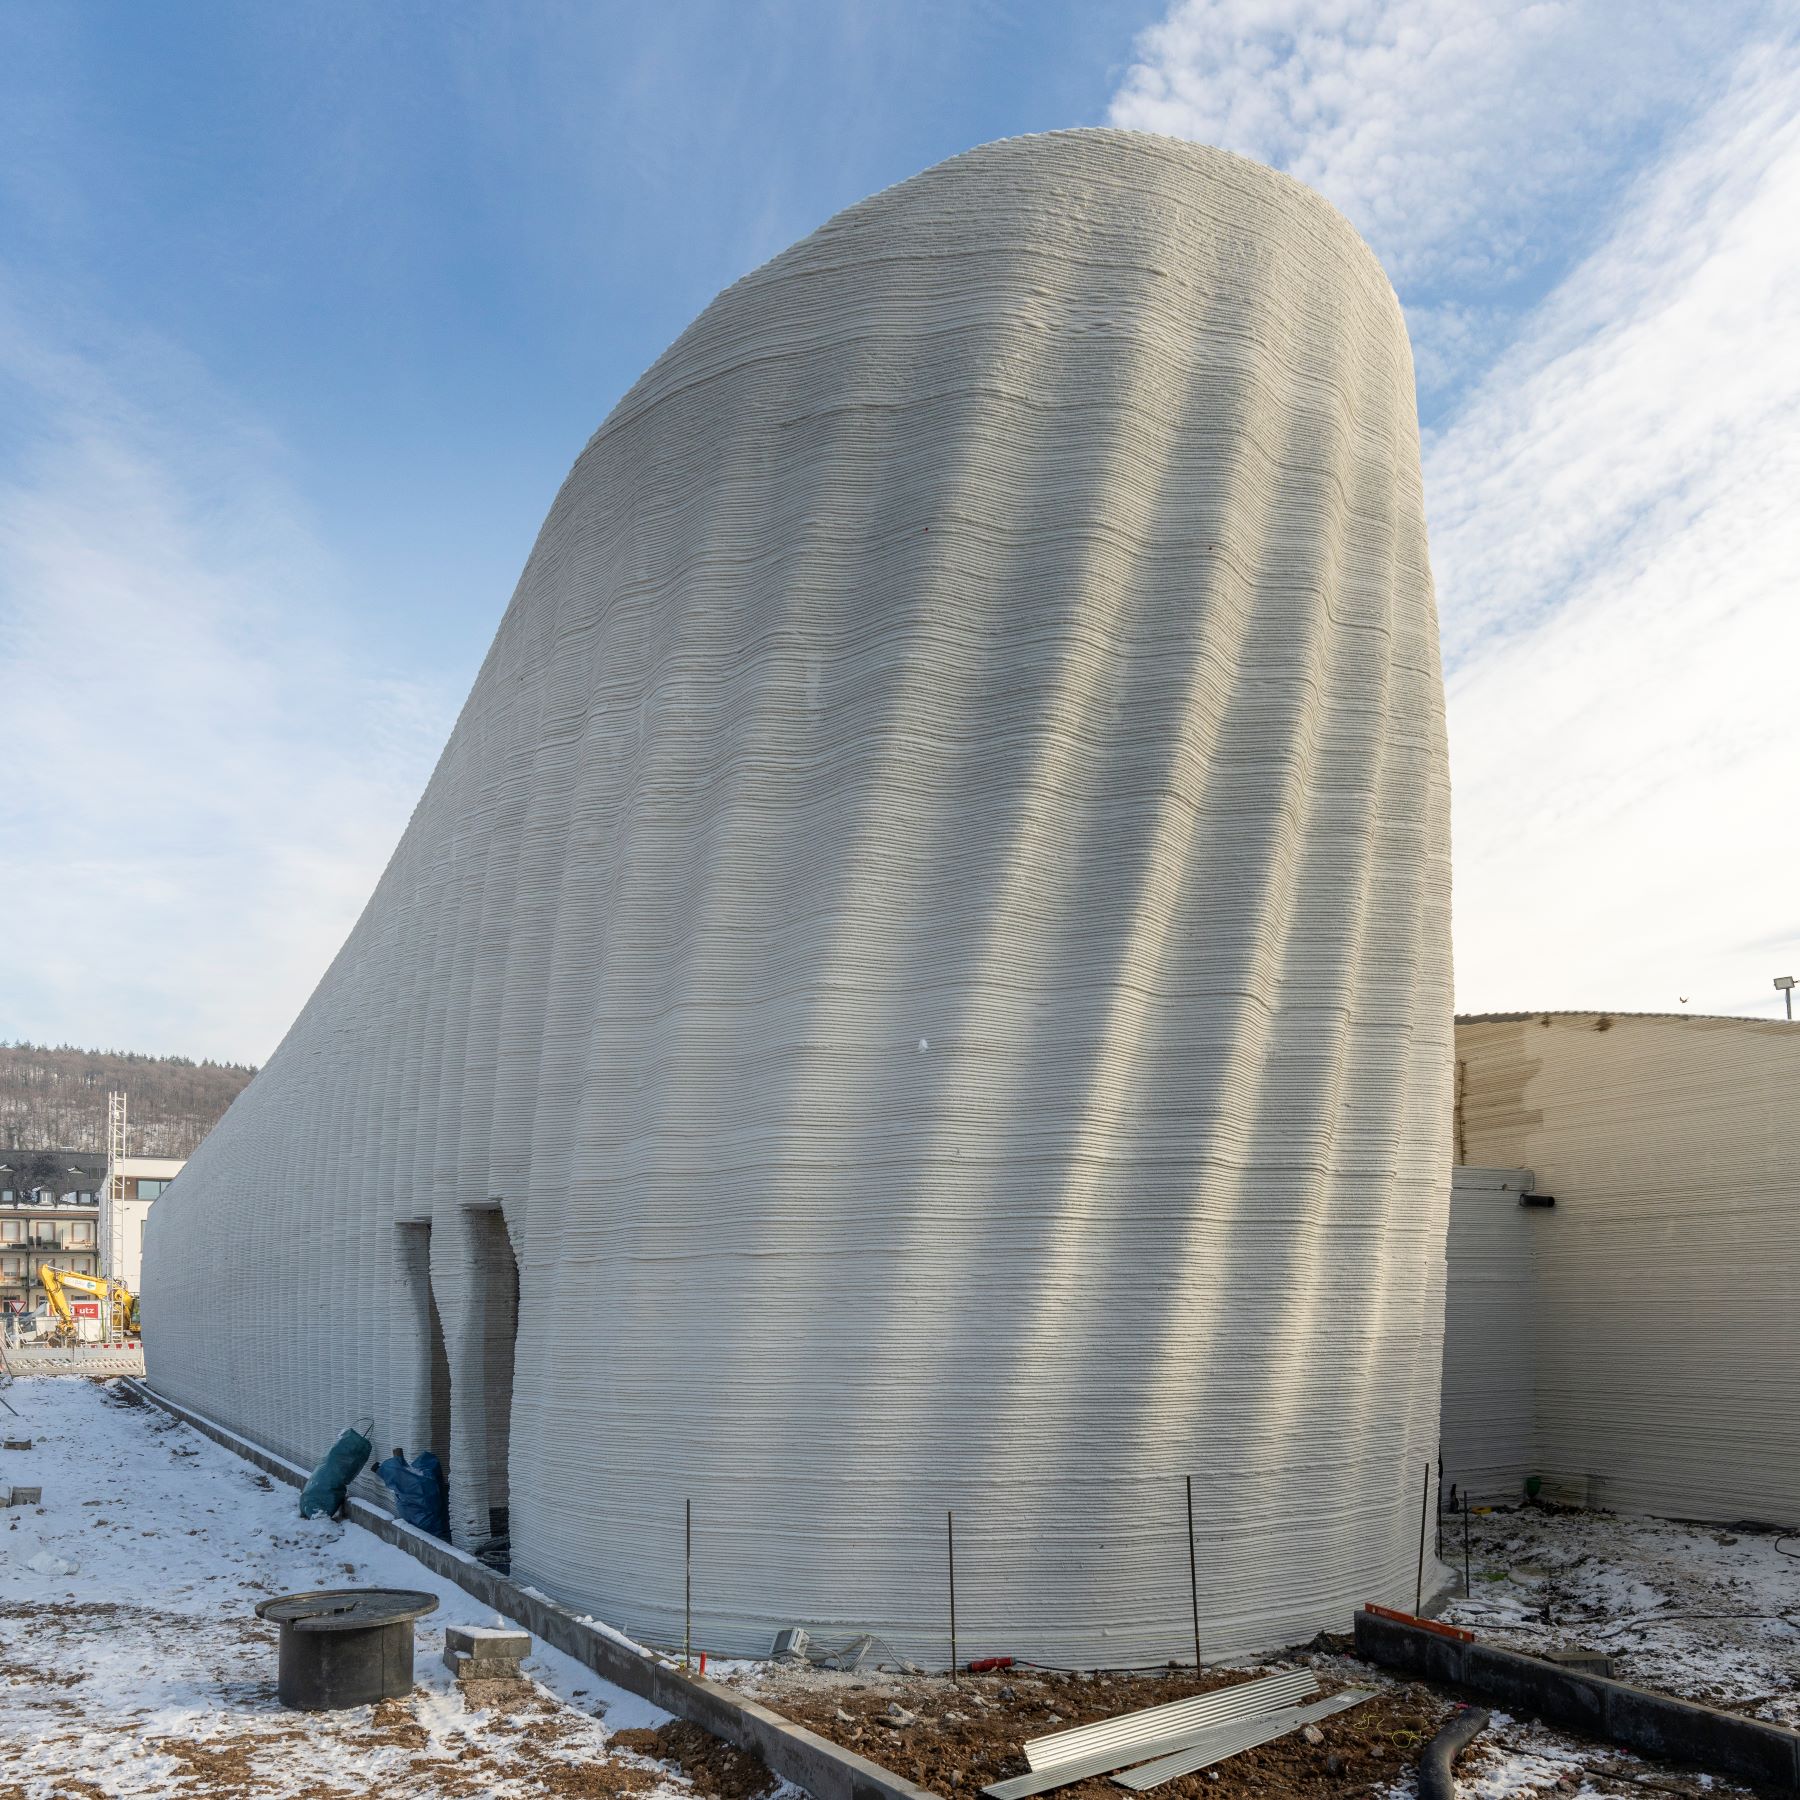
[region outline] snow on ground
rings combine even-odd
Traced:
[[[1451,1600],[1440,1615],[1496,1643],[1532,1654],[1555,1648],[1590,1648],[1612,1656],[1616,1678],[1800,1729],[1800,1559],[1777,1550],[1778,1534],[1767,1529],[1697,1525],[1608,1514],[1528,1508],[1472,1515],[1470,1551],[1472,1595]],[[1461,1569],[1461,1534],[1446,1520],[1446,1561]],[[1800,1538],[1788,1538],[1784,1549],[1800,1553]]]
[[[0,1394],[21,1416],[0,1412],[6,1436],[31,1438],[31,1450],[0,1451],[0,1486],[41,1485],[44,1505],[0,1510],[0,1796],[7,1800],[188,1800],[196,1795],[321,1800],[378,1793],[397,1799],[689,1793],[685,1781],[666,1767],[608,1744],[614,1730],[664,1724],[667,1716],[538,1640],[525,1667],[532,1685],[516,1691],[487,1684],[477,1705],[442,1665],[443,1626],[511,1624],[361,1527],[298,1518],[296,1493],[113,1385],[63,1376],[16,1380]],[[286,1712],[275,1701],[276,1628],[254,1618],[254,1604],[270,1595],[345,1585],[383,1585],[433,1591],[440,1607],[415,1627],[416,1688],[411,1699],[325,1715]]]
[[[44,1505],[0,1510],[0,1800],[343,1800],[376,1792],[396,1800],[654,1795],[692,1797],[681,1775],[611,1740],[618,1730],[664,1724],[666,1716],[540,1642],[526,1665],[530,1689],[490,1703],[458,1688],[440,1660],[444,1624],[510,1624],[362,1528],[298,1519],[295,1493],[110,1383],[43,1376],[2,1390],[21,1418],[0,1413],[7,1435],[33,1439],[30,1451],[0,1451],[0,1486],[41,1485]],[[1443,1616],[1516,1648],[1595,1647],[1614,1654],[1621,1678],[1800,1726],[1800,1561],[1777,1553],[1775,1534],[1538,1509],[1475,1515],[1470,1538],[1474,1596],[1451,1601]],[[409,1700],[329,1715],[285,1713],[275,1701],[275,1629],[254,1618],[255,1602],[274,1594],[339,1585],[386,1585],[431,1590],[440,1608],[416,1627],[416,1690]],[[1500,1715],[1458,1766],[1466,1800],[1665,1793],[1721,1796],[1738,1790]],[[755,1691],[779,1685],[760,1664],[715,1671]],[[1371,1686],[1368,1669],[1325,1655],[1337,1675]],[[1461,1565],[1459,1533],[1449,1529],[1445,1560]],[[871,1679],[812,1675],[801,1685]]]

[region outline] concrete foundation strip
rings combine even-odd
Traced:
[[[1347,1690],[1315,1702],[1213,1728],[1200,1741],[1177,1753],[1113,1776],[1114,1783],[1135,1791],[1147,1790],[1295,1731],[1307,1724],[1353,1707],[1374,1697],[1371,1690]]]
[[[365,1501],[353,1498],[348,1509],[350,1519],[586,1666],[606,1680],[740,1748],[760,1754],[769,1768],[819,1800],[940,1800],[937,1795],[719,1685],[676,1670],[531,1589],[517,1585],[453,1546],[411,1528]],[[121,1384],[178,1421],[188,1425],[275,1478],[299,1489],[310,1473],[156,1393],[139,1379]]]
[[[1781,1792],[1800,1793],[1800,1733],[1647,1690],[1476,1641],[1462,1642],[1413,1623],[1362,1610],[1354,1616],[1356,1650],[1366,1661],[1467,1690],[1500,1703],[1509,1713],[1522,1714],[1666,1761],[1685,1763]]]
[[[1312,1671],[1304,1669],[1253,1679],[1191,1698],[1133,1712],[1025,1742],[1021,1748],[1032,1771],[1044,1771],[1116,1749],[1122,1753],[1098,1772],[1154,1754],[1149,1748],[1138,1754],[1132,1746],[1178,1736],[1190,1736],[1194,1731],[1253,1714],[1272,1711],[1283,1704],[1301,1700],[1317,1688]]]

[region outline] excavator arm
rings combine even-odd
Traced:
[[[108,1322],[113,1330],[135,1335],[139,1329],[139,1307],[137,1297],[121,1282],[105,1277],[58,1269],[47,1262],[39,1266],[38,1277],[62,1332],[73,1334],[76,1326],[68,1300],[68,1292],[92,1295],[103,1300],[112,1316]]]
[[[64,1290],[65,1282],[75,1279],[66,1272],[59,1270],[49,1263],[40,1264],[38,1272],[39,1281],[44,1288],[52,1311],[61,1329],[68,1331],[74,1330],[74,1318]]]

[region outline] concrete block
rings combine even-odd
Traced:
[[[1354,1616],[1353,1627],[1358,1653],[1379,1664],[1406,1667],[1425,1678],[1453,1685],[1463,1683],[1465,1654],[1473,1647],[1462,1641],[1361,1610]]]
[[[5,1505],[10,1506],[34,1506],[42,1504],[42,1486],[21,1486],[15,1485],[8,1490]]]
[[[1780,1727],[1621,1684],[1605,1683],[1606,1735],[1643,1753],[1732,1775],[1756,1786],[1800,1794],[1800,1737]]]
[[[529,1633],[508,1628],[494,1628],[447,1626],[445,1630],[445,1653],[459,1652],[483,1659],[509,1659],[518,1663],[530,1654],[532,1640]]]
[[[1612,1658],[1601,1652],[1582,1649],[1564,1649],[1542,1651],[1542,1659],[1573,1672],[1611,1678],[1615,1675]]]
[[[8,1437],[0,1441],[0,1448],[15,1451],[27,1451],[33,1448],[33,1440],[26,1438],[18,1438]]]
[[[483,1681],[521,1682],[523,1678],[520,1661],[505,1657],[478,1657],[462,1652],[446,1652],[445,1661],[459,1683]]]
[[[1535,1716],[1553,1724],[1597,1737],[1605,1737],[1605,1704],[1595,1679],[1572,1671],[1557,1670],[1538,1658],[1479,1643],[1469,1646],[1465,1664],[1465,1684],[1513,1712]]]

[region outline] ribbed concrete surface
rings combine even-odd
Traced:
[[[1555,1230],[1548,1210],[1521,1206],[1520,1195],[1533,1188],[1532,1170],[1454,1167],[1447,1253],[1442,1404],[1442,1449],[1444,1490],[1467,1494],[1473,1503],[1518,1501],[1527,1478],[1541,1471],[1536,1416],[1538,1244],[1542,1235]]]
[[[1377,263],[1330,207],[1283,176],[1204,148],[1105,131],[991,144],[856,206],[721,296],[617,406],[560,493],[445,755],[371,904],[287,1040],[154,1212],[145,1274],[151,1380],[160,1390],[300,1459],[365,1411],[382,1446],[432,1435],[421,1287],[425,1240],[445,1338],[458,1535],[509,1500],[517,1575],[653,1641],[681,1638],[683,1501],[693,1500],[695,1639],[718,1652],[764,1652],[777,1625],[874,1630],[925,1663],[945,1660],[945,1509],[957,1510],[960,1649],[1117,1664],[1191,1654],[1182,1477],[1194,1475],[1207,1653],[1293,1642],[1369,1599],[1412,1601],[1420,1468],[1436,1449],[1450,1093],[1447,772],[1408,345]],[[521,1310],[509,1441],[501,1368],[511,1308],[493,1200],[520,1260]]]
[[[1741,1018],[1541,1013],[1458,1023],[1456,1041],[1462,1069],[1461,1136],[1471,1161],[1527,1164],[1558,1206],[1535,1219],[1536,1402],[1539,1470],[1550,1492],[1624,1510],[1680,1517],[1800,1523],[1800,1204],[1800,1028]]]

